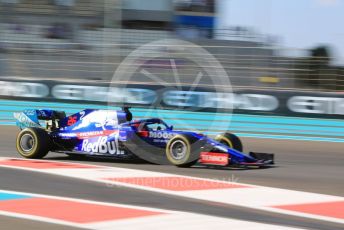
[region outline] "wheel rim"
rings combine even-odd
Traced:
[[[35,142],[34,137],[30,134],[25,134],[21,137],[20,142],[20,146],[23,151],[27,153],[28,152],[29,152],[34,148]]]
[[[178,141],[173,142],[170,147],[170,151],[172,158],[176,160],[180,160],[184,158],[186,156],[187,152],[187,147],[186,143],[180,140],[176,140]]]

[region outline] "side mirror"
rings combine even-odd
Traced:
[[[173,130],[173,125],[172,125],[168,128],[171,130]]]

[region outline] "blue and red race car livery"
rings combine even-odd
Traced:
[[[132,120],[132,115],[127,107],[120,110],[104,110],[86,109],[66,117],[65,112],[50,110],[27,110],[14,114],[21,131],[17,137],[16,146],[19,153],[26,158],[43,158],[49,151],[71,155],[101,156],[122,159],[140,158],[155,163],[163,164],[167,163],[182,167],[188,167],[197,163],[207,165],[230,166],[268,166],[273,164],[273,154],[261,153],[254,153],[244,154],[241,141],[237,136],[229,132],[219,135],[213,139],[205,135],[195,132],[174,130],[172,126],[167,125],[163,120],[156,118]],[[45,126],[41,123],[45,121]]]

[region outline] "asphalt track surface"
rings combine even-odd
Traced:
[[[344,160],[343,143],[318,142],[243,138],[245,151],[270,152],[276,154],[277,167],[265,169],[253,169],[249,170],[235,169],[224,170],[207,168],[191,168],[183,169],[165,165],[154,165],[143,162],[125,162],[99,159],[73,160],[75,162],[79,161],[85,163],[146,170],[215,179],[228,180],[234,180],[238,182],[282,188],[340,196],[344,196],[344,173],[343,166]],[[344,229],[344,226],[340,224],[305,218],[260,211],[231,205],[226,205],[156,193],[121,187],[110,187],[103,184],[19,170],[0,168],[0,189],[27,192],[86,199],[107,202],[113,202],[134,205],[192,212],[257,222],[313,229]],[[49,229],[67,229],[64,226],[0,216],[1,229]],[[15,148],[15,138],[18,131],[14,126],[0,126],[0,157],[18,157]],[[68,161],[73,161],[64,155],[50,154],[46,158],[51,160]]]

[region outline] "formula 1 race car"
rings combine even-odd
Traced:
[[[274,164],[274,154],[260,153],[254,153],[244,154],[241,140],[235,135],[228,132],[218,136],[214,139],[199,133],[187,131],[177,131],[160,119],[156,118],[136,120],[132,120],[132,114],[127,107],[119,111],[86,109],[67,117],[65,112],[50,110],[36,110],[32,109],[13,114],[21,131],[17,136],[16,147],[21,156],[28,158],[43,158],[49,151],[68,155],[99,156],[106,156],[118,159],[125,159],[140,158],[155,163],[163,164],[167,163],[182,167],[188,167],[198,163],[206,165],[229,166],[253,166],[262,167]]]

